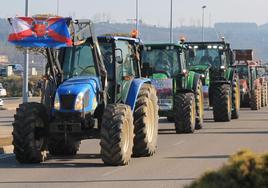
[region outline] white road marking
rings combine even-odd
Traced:
[[[181,141],[180,141],[174,144],[174,146],[177,146],[182,144],[186,142],[183,140]]]
[[[113,170],[109,172],[103,174],[102,177],[108,176],[119,171],[123,170],[125,167],[118,167]]]

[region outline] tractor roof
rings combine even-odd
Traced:
[[[166,48],[168,46],[172,46],[176,48],[182,49],[183,47],[185,50],[185,46],[183,44],[175,43],[145,43],[144,45],[148,47],[149,46],[155,48]]]
[[[225,47],[225,49],[231,48],[230,47],[230,43],[228,43],[224,41],[207,41],[205,42],[185,42],[184,44],[189,46],[193,46],[193,45],[197,46],[201,46],[216,45],[220,45]]]
[[[107,41],[114,40],[114,41],[118,40],[122,40],[129,41],[135,43],[142,43],[142,41],[138,38],[134,38],[126,36],[120,36],[111,34],[109,35],[98,36],[98,40],[103,40]]]

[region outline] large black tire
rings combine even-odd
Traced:
[[[198,83],[195,95],[196,109],[196,120],[195,129],[202,129],[204,120],[204,103],[203,88],[201,80]]]
[[[260,103],[261,99],[261,89],[259,88],[257,88],[252,91],[251,92],[250,104],[251,110],[259,110],[261,107],[261,101]]]
[[[46,158],[46,138],[48,121],[48,117],[45,106],[39,103],[23,103],[25,104],[20,104],[16,111],[14,118],[13,129],[13,137],[14,153],[18,162],[23,163],[38,163],[43,162]]]
[[[231,90],[230,85],[226,84],[220,84],[222,85],[217,85],[213,86],[213,94],[212,98],[213,102],[213,109],[214,121],[217,122],[227,122],[231,120],[232,102]]]
[[[158,112],[158,108],[156,91],[154,87],[152,85],[148,84],[144,84],[141,88],[136,101],[134,113],[134,132],[135,134],[134,139],[133,156],[137,157],[152,156],[155,152],[157,147],[158,125],[158,118],[159,120]]]
[[[237,119],[239,118],[240,104],[240,92],[239,79],[235,79],[233,82],[232,89],[232,111],[231,118],[233,119]]]
[[[173,123],[174,121],[174,117],[172,116],[168,116],[167,119],[168,122]]]
[[[69,156],[76,155],[81,143],[80,141],[73,140],[72,138],[68,137],[68,138],[65,142],[65,140],[64,136],[60,135],[58,136],[53,136],[49,138],[48,145],[48,149],[50,154],[56,156]]]
[[[133,146],[134,132],[133,118],[131,110],[129,106],[122,104],[111,104],[106,107],[104,112],[103,117],[101,128],[101,139],[100,143],[101,149],[101,157],[104,163],[107,165],[117,166],[122,165],[126,165],[129,163],[132,153]]]
[[[196,110],[195,97],[193,93],[177,93],[175,97],[174,107],[175,121],[175,127],[176,133],[193,133],[195,129],[196,119]]]
[[[267,84],[264,80],[261,90],[261,107],[263,107],[267,106]]]

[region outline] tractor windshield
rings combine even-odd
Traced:
[[[249,75],[248,66],[237,66],[237,71],[239,75],[239,79],[248,79],[249,76],[248,73]]]
[[[64,58],[63,66],[64,78],[65,80],[73,77],[80,76],[96,76],[96,71],[94,61],[94,59],[91,46],[87,45],[78,45],[80,46],[69,47],[71,48],[66,48]]]
[[[189,58],[189,64],[192,65],[212,65],[214,67],[220,67],[221,65],[221,57],[218,49],[213,49],[213,48],[211,49],[195,49],[195,54]]]
[[[257,73],[258,77],[263,77],[265,74],[265,68],[263,67],[257,67]]]
[[[154,68],[153,69],[153,72],[158,73],[156,72],[161,72],[165,71],[170,76],[176,76],[181,70],[180,71],[181,64],[179,56],[176,49],[168,49],[170,50],[164,49],[152,49],[150,50],[144,50],[142,54],[142,59],[144,63],[149,63],[150,67]]]

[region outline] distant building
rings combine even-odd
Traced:
[[[8,56],[4,55],[0,55],[0,64],[4,65],[2,64],[6,64],[10,61],[8,61]]]

